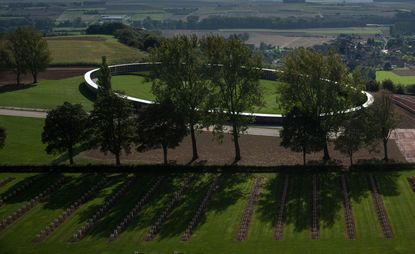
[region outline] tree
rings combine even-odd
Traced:
[[[280,134],[281,139],[282,137],[281,145],[286,148],[290,148],[292,151],[299,152],[303,152],[303,164],[306,165],[306,154],[309,153],[321,150],[325,140],[324,135],[318,132],[322,130],[318,127],[319,122],[315,120],[315,116],[307,115],[307,113],[302,111],[298,108],[294,107],[288,114],[284,115],[283,123],[282,124],[283,128]]]
[[[245,131],[248,123],[253,120],[242,115],[243,112],[253,112],[255,106],[262,106],[262,91],[259,85],[262,61],[259,55],[254,53],[237,38],[225,39],[219,36],[209,36],[204,39],[204,49],[209,61],[209,71],[213,86],[212,93],[214,110],[218,116],[216,123],[217,129],[222,130],[225,123],[231,124],[232,128],[232,135],[235,148],[235,163],[241,159],[239,143],[239,136],[241,132]]]
[[[363,146],[367,140],[366,137],[367,119],[367,115],[365,111],[361,111],[351,115],[343,122],[342,127],[343,128],[340,134],[335,141],[335,149],[349,156],[350,164],[353,165],[353,154],[359,150]]]
[[[207,63],[203,57],[200,48],[200,42],[196,36],[178,36],[171,39],[164,40],[159,47],[151,50],[150,57],[151,61],[160,63],[152,69],[151,78],[153,83],[152,88],[153,92],[156,97],[156,101],[160,102],[169,100],[184,117],[190,131],[192,143],[192,161],[196,160],[198,156],[197,146],[195,133],[202,119],[202,115],[199,109],[203,108],[209,93],[208,86],[209,82],[205,70]]]
[[[16,81],[17,85],[20,85],[20,81],[21,75],[26,73],[27,69],[28,61],[27,61],[29,53],[28,50],[27,43],[30,39],[29,34],[25,28],[17,28],[15,32],[10,33],[7,35],[7,39],[5,47],[6,53],[6,64],[16,75]]]
[[[375,101],[368,111],[369,117],[368,115],[367,133],[368,139],[372,141],[381,140],[383,145],[384,151],[384,159],[387,163],[389,159],[388,154],[388,148],[387,146],[392,130],[396,128],[399,122],[399,120],[396,114],[393,106],[392,97],[392,92],[385,90],[381,90],[375,97]],[[376,143],[373,144],[376,145]]]
[[[94,104],[94,108],[90,116],[94,129],[96,143],[100,146],[100,150],[105,153],[109,152],[115,155],[116,165],[120,165],[120,156],[122,151],[130,154],[131,146],[135,137],[135,131],[134,126],[135,122],[133,108],[130,102],[124,98],[110,91],[106,94],[99,94]]]
[[[4,128],[0,127],[0,149],[2,149],[4,147],[6,138],[6,130]]]
[[[98,78],[99,92],[102,93],[107,94],[111,91],[112,87],[111,82],[111,71],[107,63],[106,58],[104,55],[102,58],[102,64],[101,62]]]
[[[305,114],[311,116],[318,122],[317,126],[322,130],[314,133],[324,134],[325,143],[323,147],[324,154],[323,158],[325,161],[330,159],[328,148],[329,136],[329,132],[336,132],[344,118],[344,110],[356,105],[363,100],[360,92],[362,80],[355,73],[351,79],[339,56],[331,53],[326,57],[316,52],[302,48],[299,48],[288,54],[284,61],[283,72],[280,79],[290,85],[284,86],[281,91],[280,101],[284,112],[289,112],[295,107]]]
[[[70,164],[73,164],[74,148],[77,145],[87,142],[91,136],[89,118],[87,113],[83,109],[81,104],[72,104],[68,102],[64,102],[64,104],[48,112],[42,134],[42,142],[47,144],[46,151],[48,154],[55,153],[61,153],[67,150]]]
[[[162,147],[163,149],[164,164],[167,164],[168,148],[176,148],[183,139],[187,132],[187,129],[184,117],[176,110],[174,105],[170,102],[166,101],[159,104],[153,104],[141,109],[138,115],[137,125],[138,143],[137,150],[140,151]]]
[[[49,51],[47,41],[43,38],[41,34],[33,28],[25,28],[25,32],[30,39],[26,42],[27,52],[28,52],[27,59],[27,69],[31,72],[33,79],[33,83],[37,83],[38,79],[38,73],[45,70],[48,66],[51,60],[50,52]]]

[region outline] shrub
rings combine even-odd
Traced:
[[[386,81],[385,79],[382,83],[382,88],[388,90],[392,92],[395,90],[395,85],[392,80],[388,79]]]

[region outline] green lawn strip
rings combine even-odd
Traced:
[[[14,178],[14,179],[1,187],[0,188],[0,197],[5,193],[20,184],[26,179],[31,176],[37,175],[34,173],[22,173],[18,174],[14,173],[13,174],[9,173],[0,173],[0,179],[3,179],[9,176]]]
[[[0,162],[3,164],[17,165],[26,164],[49,164],[56,156],[46,154],[45,149],[46,146],[41,142],[41,134],[43,130],[44,123],[44,119],[40,119],[8,116],[0,116],[0,125],[6,129],[7,136],[4,148],[0,150]]]
[[[349,188],[351,203],[353,211],[353,215],[355,219],[356,229],[356,239],[360,241],[361,240],[365,239],[365,241],[384,241],[383,235],[380,227],[369,186],[367,179],[367,175],[364,173],[356,173],[347,178]]]
[[[22,192],[11,198],[6,201],[4,205],[0,209],[0,220],[10,215],[17,210],[22,207],[24,203],[28,201],[32,198],[39,194],[47,188],[57,180],[61,176],[57,174],[52,174],[47,176],[46,176],[37,181],[30,187]],[[7,228],[4,230],[7,231]],[[23,217],[25,216],[27,215],[23,215]]]
[[[401,173],[380,173],[376,175],[379,186],[388,216],[393,229],[394,238],[401,239],[412,239],[415,234],[415,228],[412,222],[415,222],[415,196],[407,181],[406,177],[413,174],[409,174],[406,172]]]
[[[151,89],[152,83],[145,80],[145,76],[138,74],[134,75],[128,74],[130,75],[118,75],[112,77],[112,89],[117,90],[123,91],[127,95],[141,99],[148,100],[154,100],[154,96]],[[264,98],[264,103],[263,107],[256,107],[253,111],[260,113],[280,113],[280,108],[276,101],[279,93],[278,90],[281,86],[280,82],[265,80],[260,80],[260,85],[263,92]]]
[[[394,82],[395,84],[410,85],[415,84],[415,76],[402,76],[398,75],[391,71],[377,71],[376,74],[376,80],[379,82],[381,82],[385,80],[390,80]]]
[[[50,109],[62,104],[66,101],[83,105],[84,109],[90,111],[93,107],[93,102],[87,98],[91,97],[91,93],[86,86],[81,84],[85,81],[81,75],[77,77],[75,77],[59,80],[41,80],[37,85],[22,89],[0,93],[0,106],[17,107],[31,108]]]

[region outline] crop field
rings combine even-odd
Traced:
[[[381,82],[388,79],[392,81],[396,84],[409,85],[415,84],[415,75],[410,76],[406,75],[398,75],[396,72],[392,71],[377,71],[376,74],[376,80],[380,82]]]
[[[0,194],[4,201],[0,209],[0,218],[3,224],[0,230],[0,245],[4,253],[151,253],[317,253],[411,253],[415,247],[413,239],[415,228],[412,223],[415,219],[415,196],[407,177],[415,175],[413,171],[370,173],[273,174],[213,173],[159,175],[155,174],[56,174],[0,173],[0,179],[6,182],[0,189]]]
[[[92,102],[93,96],[85,85],[83,85],[83,77],[77,76],[79,77],[75,77],[59,80],[41,80],[36,86],[27,86],[17,90],[5,91],[0,93],[0,106],[46,109],[50,109],[62,104],[66,101],[73,103],[78,103],[83,105],[84,109],[88,110],[92,110]]]
[[[88,65],[86,64],[95,65],[101,63],[102,56],[107,56],[109,63],[113,64],[118,63],[135,62],[143,59],[144,53],[136,49],[124,45],[120,43],[114,38],[110,36],[103,36],[95,35],[93,36],[76,36],[50,37],[46,38],[52,55],[52,64],[67,65]]]
[[[136,75],[120,75],[112,77],[112,89],[117,90],[123,91],[127,95],[138,98],[148,100],[154,100],[154,96],[151,89],[151,82],[147,82],[143,75],[138,74]],[[280,108],[276,101],[277,97],[279,93],[278,90],[280,86],[281,88],[281,83],[273,81],[261,80],[260,84],[263,90],[264,98],[264,107],[256,108],[255,112],[260,113],[280,113]]]
[[[335,36],[341,34],[369,35],[374,35],[383,33],[382,29],[375,27],[349,27],[347,28],[320,28],[298,29],[220,29],[220,31],[227,32],[239,33],[244,32],[263,32],[283,34],[312,35],[330,35]]]

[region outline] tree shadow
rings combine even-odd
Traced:
[[[261,191],[261,195],[258,201],[257,206],[256,212],[259,220],[269,223],[274,226],[276,222],[277,212],[278,206],[280,205],[281,197],[284,185],[285,174],[276,174],[273,178],[268,180],[262,187],[263,191]]]
[[[57,165],[62,164],[69,161],[69,156],[68,152],[65,152],[61,154],[50,163],[53,165]],[[91,144],[87,143],[79,146],[74,147],[73,152],[73,156],[75,161],[75,157],[79,154],[90,149],[91,148]]]
[[[37,84],[19,84],[21,85],[13,84],[7,84],[5,85],[1,85],[0,88],[0,94],[2,93],[13,92],[15,91],[29,89],[37,86]]]

